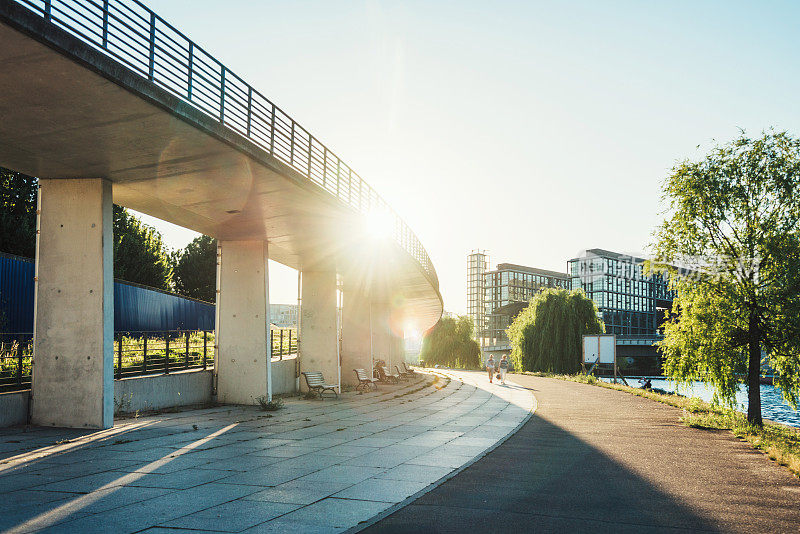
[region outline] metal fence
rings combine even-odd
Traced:
[[[391,217],[393,238],[420,264],[432,286],[438,290],[438,278],[431,261],[415,234],[375,191],[336,155],[276,105],[175,28],[137,0],[15,0],[41,17],[113,58],[158,86],[180,98],[226,127],[242,135],[361,214],[380,213]]]
[[[26,389],[30,387],[32,366],[32,335],[28,333],[1,333],[0,338],[0,391],[10,391]]]
[[[216,354],[215,337],[214,331],[150,331],[116,332],[114,338],[114,379],[157,374],[163,374],[185,370],[213,368]],[[32,368],[32,333],[0,333],[0,391],[12,391],[30,388]],[[270,337],[273,361],[297,355],[298,339],[295,328],[271,329]]]
[[[159,332],[142,331],[138,332],[115,332],[114,351],[114,375],[116,379],[153,374],[164,374],[176,371],[213,367],[215,355],[215,340],[213,331],[177,331]]]

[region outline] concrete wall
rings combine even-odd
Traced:
[[[212,371],[186,371],[154,376],[134,377],[114,381],[114,400],[115,412],[129,413],[139,410],[155,410],[173,407],[212,403]]]
[[[24,424],[27,422],[30,390],[25,391],[5,393],[0,394],[0,428],[10,426]]]
[[[272,382],[274,395],[283,394],[292,394],[297,391],[296,368],[297,359],[293,357],[278,361],[273,361],[271,365],[272,367]]]
[[[129,378],[114,381],[114,400],[115,410],[119,412],[134,412],[138,410],[152,410],[209,403],[213,401],[212,392],[212,370],[178,372],[170,374]],[[0,393],[0,428],[27,423],[30,390],[16,392]],[[272,361],[273,394],[292,394],[296,392],[296,358],[288,358],[281,361]]]

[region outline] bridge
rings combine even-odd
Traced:
[[[271,396],[269,326],[268,258],[301,271],[300,370],[321,370],[330,382],[349,383],[354,367],[371,368],[373,356],[393,364],[401,358],[404,328],[427,329],[439,319],[443,308],[436,272],[423,246],[407,225],[348,164],[264,95],[151,10],[136,0],[0,0],[0,165],[40,178],[37,230],[34,366],[31,416],[33,424],[107,429],[113,425],[113,275],[112,202],[218,238],[216,395],[221,403],[253,404],[258,396]]]

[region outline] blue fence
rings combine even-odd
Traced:
[[[214,330],[215,322],[215,305],[126,282],[114,281],[114,325],[117,332],[137,331]],[[33,331],[34,283],[34,264],[32,260],[0,253],[0,332],[29,333]]]

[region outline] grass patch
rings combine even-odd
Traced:
[[[710,404],[695,397],[686,397],[678,394],[664,393],[617,384],[604,382],[590,375],[560,375],[541,373],[524,372],[519,374],[551,378],[594,385],[635,395],[682,409],[681,422],[689,427],[701,429],[727,430],[739,438],[748,442],[755,448],[765,453],[770,459],[792,471],[795,476],[800,477],[800,429],[765,421],[763,429],[749,424],[743,413],[728,408]]]

